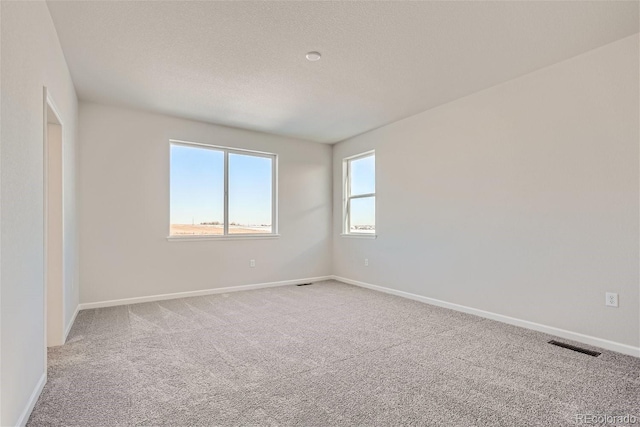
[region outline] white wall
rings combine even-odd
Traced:
[[[496,313],[637,347],[639,343],[639,175],[638,36],[636,35],[522,77],[337,144],[334,151],[334,230],[333,257],[334,275]],[[341,159],[370,149],[376,149],[377,191],[377,240],[369,240],[340,237],[341,211]],[[605,290],[620,293],[619,309],[604,306]],[[369,258],[370,267],[364,267],[363,258]]]
[[[81,265],[81,302],[87,303],[154,295],[331,275],[331,146],[214,125],[143,112],[82,102],[79,110],[81,150],[81,214],[80,229],[82,258]],[[242,241],[167,241],[169,218],[169,139],[176,139],[277,153],[279,157],[279,228],[280,238]],[[256,259],[256,268],[249,268],[249,259]]]
[[[30,402],[30,398],[45,373],[44,313],[43,188],[43,137],[44,133],[43,86],[48,88],[59,110],[64,126],[64,159],[66,167],[64,179],[65,203],[65,240],[68,244],[64,254],[67,281],[65,285],[68,300],[65,318],[69,321],[78,303],[76,234],[75,229],[75,167],[77,100],[71,78],[45,2],[2,2],[1,6],[1,84],[2,88],[1,113],[0,205],[2,220],[0,231],[1,337],[0,425],[12,425],[20,421]]]

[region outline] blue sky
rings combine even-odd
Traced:
[[[217,221],[223,223],[224,185],[224,152],[216,150],[179,145],[171,145],[171,181],[170,186],[171,208],[170,219],[172,224],[187,224]],[[229,153],[229,218],[231,222],[247,225],[271,225],[271,178],[272,158],[267,158]]]
[[[351,161],[351,195],[355,195],[371,193],[375,193],[375,156],[369,156],[364,158]],[[375,197],[370,198],[352,199],[351,204],[351,225],[375,225]]]
[[[351,160],[351,194],[356,195],[370,193],[375,193],[375,156],[372,155],[361,159]]]

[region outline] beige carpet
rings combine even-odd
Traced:
[[[640,416],[640,359],[603,350],[598,358],[547,344],[554,337],[465,314],[331,281],[302,287],[293,286],[80,311],[66,345],[49,350],[48,382],[30,418],[28,426],[79,426],[152,425],[191,426],[238,425],[329,426],[338,425],[555,426],[579,424],[576,414]]]

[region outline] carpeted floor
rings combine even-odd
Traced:
[[[461,313],[336,282],[330,281],[302,287],[292,286],[80,311],[66,345],[49,350],[48,382],[29,420],[28,426],[203,425],[277,425],[322,426],[345,425],[391,426],[400,425],[493,426],[576,425],[576,414],[634,415],[640,418],[640,359],[605,351],[597,358],[546,344],[550,336]]]

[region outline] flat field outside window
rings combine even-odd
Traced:
[[[375,235],[375,154],[371,153],[345,159],[344,164],[345,175],[344,192],[345,196],[344,205],[344,234],[366,234]]]
[[[174,236],[187,235],[224,235],[224,151],[214,150],[182,145],[171,145],[170,190],[170,235]]]
[[[276,155],[271,154],[223,147],[207,146],[200,144],[172,141],[170,147],[170,237],[242,236],[259,235],[266,236],[276,236],[275,215]]]
[[[358,198],[351,199],[350,204],[350,212],[351,216],[350,221],[350,233],[368,233],[372,234],[375,233],[375,196],[372,197]]]

